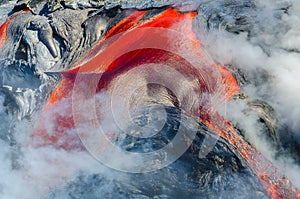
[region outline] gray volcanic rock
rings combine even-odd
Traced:
[[[85,175],[81,175],[64,187],[57,189],[50,194],[48,198],[107,198],[202,198],[231,198],[241,195],[241,198],[269,198],[265,191],[261,186],[258,179],[251,169],[251,168],[227,142],[221,138],[217,138],[215,133],[204,125],[200,123],[197,135],[189,149],[177,161],[162,169],[146,173],[134,174],[130,174],[114,171],[110,178],[101,174]],[[125,137],[122,132],[115,138],[123,150],[139,153],[149,152],[163,147],[172,141],[178,130],[178,125],[183,125],[184,131],[189,131],[188,124],[192,119],[183,115],[179,111],[172,107],[165,107],[168,114],[167,122],[162,130],[152,138],[142,139],[127,135]],[[209,139],[215,144],[212,150],[204,157],[199,157],[199,153],[206,147],[207,143],[204,139]],[[133,120],[144,121],[149,121],[153,120],[154,115],[149,114],[147,115],[139,113],[135,115]],[[129,127],[128,131],[134,131],[139,129],[133,129]],[[156,127],[151,125],[154,131]],[[143,110],[147,112],[148,108]]]
[[[39,108],[39,99],[46,99],[53,88],[51,86],[59,83],[59,74],[48,72],[57,72],[71,68],[86,55],[86,54],[107,32],[111,28],[125,17],[124,13],[129,11],[124,9],[130,8],[143,9],[150,8],[153,10],[148,17],[159,13],[161,9],[153,9],[165,6],[173,6],[182,10],[197,10],[198,14],[194,21],[193,28],[196,33],[204,29],[223,29],[236,34],[246,31],[249,36],[258,34],[257,30],[259,30],[264,23],[257,20],[257,16],[261,8],[257,8],[257,2],[250,0],[245,0],[239,1],[235,0],[217,1],[186,2],[157,0],[158,1],[140,1],[136,0],[128,1],[55,1],[20,0],[16,2],[12,1],[2,1],[0,9],[4,14],[1,19],[3,21],[9,18],[13,13],[28,7],[32,12],[20,13],[8,26],[6,42],[0,52],[0,60],[3,66],[1,70],[2,87],[11,88],[11,93],[18,89],[29,89],[34,97],[29,99],[23,99],[24,103],[16,101],[20,110],[29,110],[16,117],[21,118],[30,114]],[[248,84],[247,77],[242,71],[234,71],[241,85]],[[288,11],[289,4],[283,4],[281,9],[274,13],[274,21],[279,18],[283,13]],[[267,125],[270,129],[274,141],[278,143],[278,136],[275,136],[274,127]],[[37,94],[46,87],[48,91],[41,97]],[[264,49],[270,44],[262,41],[259,45]],[[272,124],[268,120],[266,124]],[[15,8],[11,7],[16,3]],[[255,43],[260,41],[254,40]]]
[[[51,1],[41,0],[19,0],[13,9],[14,1],[0,1],[0,19],[2,23],[14,14],[20,12],[10,23],[7,30],[7,39],[0,52],[0,101],[4,106],[0,114],[5,124],[0,129],[0,139],[9,142],[11,146],[18,146],[15,136],[15,126],[17,122],[31,118],[33,114],[41,109],[60,82],[61,78],[60,72],[75,66],[88,52],[110,29],[124,18],[126,13],[130,13],[135,9],[147,9],[151,10],[145,18],[154,16],[169,6],[178,8],[182,11],[196,10],[198,14],[193,22],[193,28],[196,33],[205,30],[220,29],[236,34],[247,33],[249,38],[257,33],[262,24],[256,25],[257,2],[253,0],[220,0],[214,1],[184,2],[177,0],[108,0],[104,1],[98,0],[55,0]],[[251,167],[231,144],[223,139],[214,140],[216,144],[208,155],[204,158],[199,158],[199,152],[206,135],[215,139],[216,133],[208,128],[205,124],[198,122],[197,126],[198,130],[196,138],[191,146],[180,159],[163,169],[151,173],[139,174],[126,174],[113,171],[116,177],[111,179],[98,173],[92,174],[80,173],[61,187],[57,187],[49,192],[45,197],[52,198],[199,198],[231,198],[235,197],[248,198],[269,198]],[[122,149],[133,152],[143,153],[160,148],[171,141],[176,133],[178,126],[186,123],[178,124],[178,117],[184,113],[166,103],[166,109],[169,113],[166,125],[158,135],[152,139],[138,139],[133,136],[122,136],[122,131],[115,140]],[[277,121],[273,108],[263,101],[249,101],[248,106],[252,111],[256,111],[265,125],[267,134],[276,145],[284,148],[284,141],[276,125]],[[240,85],[248,85],[247,75],[240,71],[233,70]],[[135,119],[140,123],[151,120],[149,115],[140,113]],[[22,12],[26,6],[32,12]],[[278,12],[275,18],[280,16],[283,10]],[[263,49],[268,43],[261,43]],[[165,96],[169,100],[174,96]]]

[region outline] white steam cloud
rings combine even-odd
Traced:
[[[203,47],[211,56],[214,60],[222,65],[232,65],[241,69],[253,83],[242,87],[242,91],[251,99],[260,99],[269,103],[278,114],[280,120],[287,124],[292,129],[296,136],[300,139],[300,49],[300,0],[281,1],[261,0],[254,20],[258,22],[254,28],[255,34],[248,37],[247,33],[235,34],[229,33],[224,30],[211,30],[207,33],[202,29],[198,34]],[[66,151],[48,147],[35,148],[31,146],[29,135],[31,134],[32,122],[20,122],[15,128],[15,137],[20,146],[11,146],[6,142],[0,140],[0,177],[0,198],[46,198],[49,191],[64,185],[77,177],[80,172],[87,174],[94,173],[100,173],[109,179],[122,177],[109,171],[85,151]],[[253,114],[246,116],[243,112],[247,105],[242,101],[233,101],[228,104],[226,118],[245,130],[246,137],[255,147],[269,158],[300,188],[300,169],[291,157],[275,159],[274,150],[267,139],[261,139],[263,132],[257,121],[257,115]],[[276,17],[281,5],[289,4],[288,14],[283,13],[280,19]],[[271,81],[256,80],[257,75],[262,71],[266,71]],[[6,115],[0,115],[2,123],[8,120]],[[4,100],[0,100],[0,113],[4,112],[2,105]],[[49,134],[53,127],[49,122]],[[18,158],[13,157],[15,153],[19,153]],[[57,107],[57,110],[66,107],[65,106]]]
[[[251,100],[258,99],[264,101],[271,105],[274,109],[280,122],[287,124],[294,134],[299,144],[300,136],[300,78],[300,3],[298,0],[282,1],[275,1],[263,0],[259,2],[255,13],[247,13],[256,16],[251,20],[255,21],[250,34],[243,32],[239,34],[230,33],[224,30],[211,29],[208,33],[201,27],[198,36],[202,42],[204,50],[207,50],[214,60],[222,65],[229,66],[240,69],[251,83],[241,86],[241,92],[246,94]],[[275,158],[275,150],[266,138],[266,135],[258,121],[258,115],[253,114],[245,115],[244,112],[247,108],[245,101],[231,101],[227,106],[225,117],[244,130],[246,138],[260,151],[271,160],[287,175],[298,188],[300,188],[300,168],[290,156]],[[262,78],[262,76],[267,76],[267,78]]]
[[[26,199],[33,198],[52,198],[51,193],[56,190],[58,191],[58,198],[68,198],[68,190],[63,190],[70,182],[74,182],[79,175],[87,176],[93,174],[100,174],[103,179],[108,183],[114,180],[121,180],[129,183],[129,177],[116,172],[101,164],[87,151],[79,149],[67,150],[56,148],[60,142],[60,139],[57,143],[53,142],[53,146],[46,143],[42,137],[39,141],[38,136],[34,140],[30,135],[34,132],[33,127],[39,122],[45,122],[44,128],[49,136],[54,135],[54,125],[58,125],[54,118],[57,113],[66,118],[70,113],[71,109],[70,97],[61,101],[55,106],[55,110],[42,111],[42,117],[37,112],[29,121],[25,120],[18,122],[14,128],[14,135],[12,136],[16,141],[17,145],[10,145],[8,141],[4,141],[0,140],[0,160],[1,164],[0,175],[0,198],[9,199],[22,198]],[[61,142],[66,141],[68,136],[76,137],[75,141],[71,139],[67,141],[74,142],[78,142],[79,138],[76,134],[76,129],[66,129],[65,134],[61,137]],[[106,103],[107,98],[104,91],[95,96],[100,103]],[[112,119],[110,115],[105,118],[106,129],[113,131],[116,127],[110,126]],[[112,192],[113,186],[107,185],[99,188],[99,192]],[[127,161],[116,155],[111,155],[122,167],[123,161]],[[82,128],[91,133],[96,130],[88,125],[90,124],[85,124]],[[5,112],[3,105],[4,100],[0,98],[0,111]],[[0,115],[2,121],[7,120],[7,114]],[[86,102],[88,106],[93,106],[92,100]],[[44,146],[36,146],[36,144],[44,144]],[[105,114],[104,110],[101,111]]]

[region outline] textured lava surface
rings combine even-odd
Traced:
[[[94,92],[82,92],[82,95],[98,95],[105,90],[107,95],[112,95],[115,81],[131,70],[145,64],[164,64],[172,67],[189,79],[193,83],[179,86],[177,91],[183,91],[191,84],[200,99],[205,93],[219,97],[213,99],[220,104],[225,104],[238,94],[243,78],[228,68],[215,63],[208,58],[203,50],[201,42],[195,34],[195,26],[205,23],[205,28],[210,29],[222,26],[229,32],[235,33],[250,31],[253,23],[250,19],[252,13],[247,11],[255,8],[255,3],[250,1],[228,1],[223,5],[228,13],[218,15],[220,7],[216,8],[206,0],[202,4],[190,3],[186,4],[178,1],[54,1],[17,1],[14,10],[10,11],[0,28],[0,41],[1,85],[0,92],[4,99],[4,110],[2,114],[9,122],[1,128],[1,139],[18,148],[19,140],[15,140],[14,125],[19,121],[29,120],[34,122],[29,134],[30,144],[36,149],[50,147],[70,153],[86,150],[74,130],[75,126],[72,113],[74,85],[78,74],[83,74],[82,85],[89,91],[90,84],[96,79],[98,83]],[[175,135],[179,125],[187,126],[190,120],[196,120],[198,125],[197,135],[190,147],[177,161],[160,170],[143,174],[128,174],[111,170],[112,175],[121,178],[110,178],[100,173],[88,174],[84,175],[79,172],[63,185],[49,186],[44,198],[226,198],[240,197],[245,198],[299,198],[300,194],[287,178],[266,158],[245,140],[242,134],[228,121],[221,116],[211,102],[203,102],[198,109],[184,109],[190,101],[178,102],[170,92],[163,93],[161,88],[153,86],[145,88],[156,93],[151,99],[155,103],[164,105],[167,115],[167,122],[158,134],[151,138],[144,139],[122,134],[122,132],[109,132],[115,141],[123,150],[142,153],[162,148],[165,144],[171,142]],[[172,49],[192,55],[206,67],[195,66],[177,54],[161,49],[156,49],[153,41],[164,43],[165,49]],[[138,106],[144,110],[135,114],[133,119],[140,123],[153,120],[153,116],[146,114],[149,107],[147,101],[131,106]],[[276,138],[277,133],[270,120],[271,108],[264,112],[263,121],[266,125],[275,144],[282,144]],[[206,157],[199,157],[200,150],[206,147],[204,138],[212,139],[215,144]],[[143,28],[155,28],[175,31],[181,34],[171,38],[168,34],[143,31]],[[130,50],[133,45],[154,46],[149,48]],[[137,97],[149,99],[149,93],[142,90]],[[257,100],[251,107],[262,107],[264,103]],[[169,84],[176,84],[176,79],[171,77],[165,81]],[[100,107],[96,107],[99,118],[103,118]],[[235,21],[233,26],[223,25]],[[183,38],[186,45],[179,45]],[[223,17],[231,13],[231,19]],[[241,16],[245,12],[250,14],[246,17]],[[127,131],[136,131],[129,126]],[[36,113],[38,118],[32,119]]]

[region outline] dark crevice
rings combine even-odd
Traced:
[[[28,60],[29,48],[30,47],[26,45],[24,41],[22,41],[19,46],[15,54],[15,59],[18,60],[23,60],[27,62]]]
[[[8,13],[8,16],[14,15],[13,14],[23,10],[27,9],[27,5],[25,4],[19,4],[21,5],[16,5],[11,12]]]

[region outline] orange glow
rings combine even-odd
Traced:
[[[198,41],[192,31],[192,19],[196,14],[195,12],[182,14],[177,11],[173,9],[168,9],[160,14],[148,20],[138,23],[139,20],[145,15],[145,11],[137,11],[127,18],[123,20],[108,32],[106,36],[101,40],[99,41],[97,45],[93,47],[84,59],[76,66],[68,71],[71,72],[77,71],[79,67],[81,72],[90,73],[98,73],[109,72],[116,69],[120,65],[109,65],[99,66],[99,63],[101,63],[103,57],[109,57],[112,52],[113,51],[126,49],[127,46],[131,44],[131,45],[138,41],[141,42],[148,42],[150,43],[153,38],[144,36],[142,31],[137,32],[137,34],[125,41],[122,37],[118,40],[102,53],[102,56],[95,56],[98,52],[102,45],[104,41],[113,36],[126,30],[128,31],[139,28],[148,27],[167,28],[171,29],[177,24],[181,22],[185,21],[187,26],[184,30],[180,30],[180,27],[176,27],[176,30],[185,34],[191,35],[191,41]],[[200,42],[193,45],[200,46]],[[134,16],[137,20],[132,20]],[[139,38],[143,38],[143,40],[139,40]],[[166,42],[164,39],[162,42]],[[186,33],[186,29],[188,32]],[[128,22],[129,24],[125,23]]]
[[[7,38],[7,29],[11,21],[16,17],[23,12],[27,12],[31,11],[29,9],[25,9],[25,10],[19,13],[17,13],[15,14],[6,21],[0,26],[0,48],[2,48],[5,43],[5,42]]]
[[[12,19],[11,18],[5,22],[0,28],[0,48],[2,48],[6,40],[7,36],[7,28],[9,24]]]
[[[99,73],[104,73],[98,89],[108,88],[111,81],[121,73],[133,67],[137,67],[141,64],[147,63],[158,62],[167,63],[175,60],[177,64],[173,66],[181,72],[196,78],[201,84],[201,90],[205,90],[208,84],[212,84],[213,89],[212,92],[216,92],[219,87],[225,88],[223,92],[224,100],[228,100],[239,91],[239,86],[237,81],[231,73],[224,67],[217,64],[212,64],[208,70],[217,70],[221,75],[221,82],[217,82],[212,75],[210,82],[203,82],[201,78],[197,76],[197,70],[183,59],[178,56],[166,51],[154,49],[146,49],[136,50],[125,54],[115,60],[111,63],[99,66],[99,63],[103,63],[102,57],[109,57],[114,51],[126,49],[126,46],[134,44],[136,42],[151,42],[152,37],[145,37],[142,31],[135,37],[124,40],[122,35],[116,40],[114,46],[103,50],[101,58],[97,53],[100,49],[104,41],[113,36],[124,31],[132,30],[145,27],[155,27],[173,29],[187,35],[191,38],[189,50],[194,51],[198,55],[198,59],[204,58],[200,46],[200,41],[197,40],[192,30],[192,22],[197,12],[181,13],[174,9],[169,8],[160,14],[144,21],[140,21],[147,11],[136,11],[113,27],[102,40],[94,46],[83,60],[70,70],[63,72],[63,80],[53,93],[44,111],[46,115],[54,109],[58,103],[64,99],[69,99],[69,103],[72,103],[70,99],[76,72],[80,71],[88,74]],[[280,174],[270,161],[265,158],[250,145],[244,139],[238,132],[231,123],[226,120],[213,110],[209,110],[208,116],[199,116],[201,121],[225,139],[239,151],[241,155],[252,167],[257,174],[260,180],[262,185],[272,198],[289,198],[295,194],[299,199],[300,193],[295,190],[290,182]],[[77,137],[76,135],[65,135],[65,130],[74,128],[71,106],[66,111],[68,116],[64,117],[56,113],[52,115],[51,119],[56,121],[55,134],[50,136],[43,126],[47,121],[42,114],[41,122],[36,129],[32,136],[33,140],[38,139],[42,139],[38,146],[49,145],[67,150],[82,149],[75,141]],[[167,45],[169,41],[161,39]],[[184,28],[181,24],[184,23]],[[201,110],[202,112],[208,110]]]
[[[48,102],[48,105],[57,103],[58,102],[64,98],[68,98],[69,97],[71,93],[68,91],[72,90],[73,83],[74,82],[69,79],[65,78],[64,77],[56,89],[52,94]],[[67,88],[69,89],[66,89]]]
[[[147,11],[137,11],[133,13],[126,18],[124,19],[112,28],[109,31],[105,36],[104,39],[106,39],[112,36],[122,32],[127,31],[135,27],[138,23],[144,16],[146,12]]]
[[[201,121],[206,123],[208,127],[212,129],[234,146],[240,153],[249,163],[252,167],[252,169],[256,172],[258,176],[261,181],[261,183],[264,188],[272,198],[294,198],[295,196],[299,198],[300,192],[295,189],[292,185],[289,180],[284,177],[273,164],[260,153],[253,148],[250,144],[245,141],[243,137],[239,134],[232,124],[225,120],[217,114],[214,114],[217,122],[213,123],[206,121]]]

